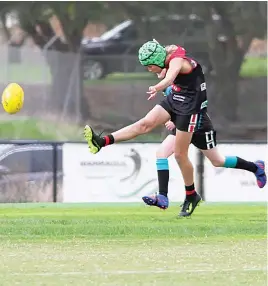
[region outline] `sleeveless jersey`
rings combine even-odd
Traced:
[[[179,73],[175,79],[172,85],[172,92],[171,96],[173,103],[173,108],[175,108],[177,114],[184,115],[188,115],[198,113],[202,111],[206,112],[207,106],[206,84],[204,75],[202,69],[201,65],[194,59],[186,53],[186,51],[183,47],[177,46],[177,50],[174,51],[169,60],[167,64],[167,69],[171,60],[175,58],[182,58],[186,60],[190,63],[192,68],[190,72],[186,73]]]

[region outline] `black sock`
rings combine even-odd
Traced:
[[[189,186],[185,186],[186,194],[186,198],[188,198],[196,195],[196,193],[194,183],[193,184]]]
[[[257,167],[254,162],[247,161],[239,157],[235,156],[229,156],[231,157],[226,157],[224,165],[224,167],[229,168],[233,168],[246,170],[254,173],[257,171]]]
[[[168,158],[164,158],[162,159],[157,159],[156,163],[157,167],[158,178],[159,190],[159,194],[163,195],[167,197],[168,192],[169,174]]]
[[[112,145],[114,142],[114,138],[112,134],[108,134],[110,135],[107,135],[103,137],[102,136],[100,141],[101,142],[99,142],[101,146],[99,147],[103,147],[108,145]]]
[[[159,190],[159,194],[163,195],[167,197],[168,191],[169,174],[169,170],[159,170],[157,171],[158,175]]]
[[[247,161],[241,158],[237,157],[237,164],[235,168],[239,169],[243,169],[254,173],[257,171],[257,167],[254,162]]]

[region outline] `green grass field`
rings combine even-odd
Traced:
[[[241,67],[240,74],[241,77],[258,77],[267,76],[267,58],[246,58],[244,61],[244,62]]]
[[[54,140],[58,141],[65,140],[83,140],[82,130],[83,130],[81,126],[73,125],[66,123],[54,122],[31,118],[9,117],[14,120],[7,119],[6,116],[4,120],[0,120],[0,138],[5,139],[20,139],[43,140]]]
[[[193,286],[210,285],[225,286],[252,285],[256,286],[267,285],[267,225],[266,206],[262,204],[242,204],[238,205],[202,204],[190,219],[177,219],[178,207],[172,206],[166,211],[137,204],[124,205],[104,204],[95,205],[87,204],[1,204],[0,209],[0,247],[1,251],[0,274],[0,286],[15,285],[94,285],[98,286],[109,285],[119,286],[124,285],[168,285]]]

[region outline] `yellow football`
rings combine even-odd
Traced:
[[[5,111],[10,114],[14,114],[18,112],[22,109],[24,102],[24,92],[21,86],[16,83],[10,83],[4,90],[2,94],[2,104]]]

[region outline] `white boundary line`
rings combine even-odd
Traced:
[[[267,272],[267,268],[247,268],[241,269],[231,268],[229,269],[219,269],[215,270],[211,269],[193,269],[189,270],[185,269],[179,270],[174,269],[174,270],[140,270],[142,271],[136,270],[130,270],[108,271],[100,271],[70,272],[51,272],[37,273],[39,272],[31,273],[24,273],[22,272],[10,273],[11,275],[34,276],[54,276],[59,275],[66,276],[70,276],[75,275],[73,276],[88,275],[124,275],[151,274],[164,274],[197,273],[206,273],[237,272]]]

